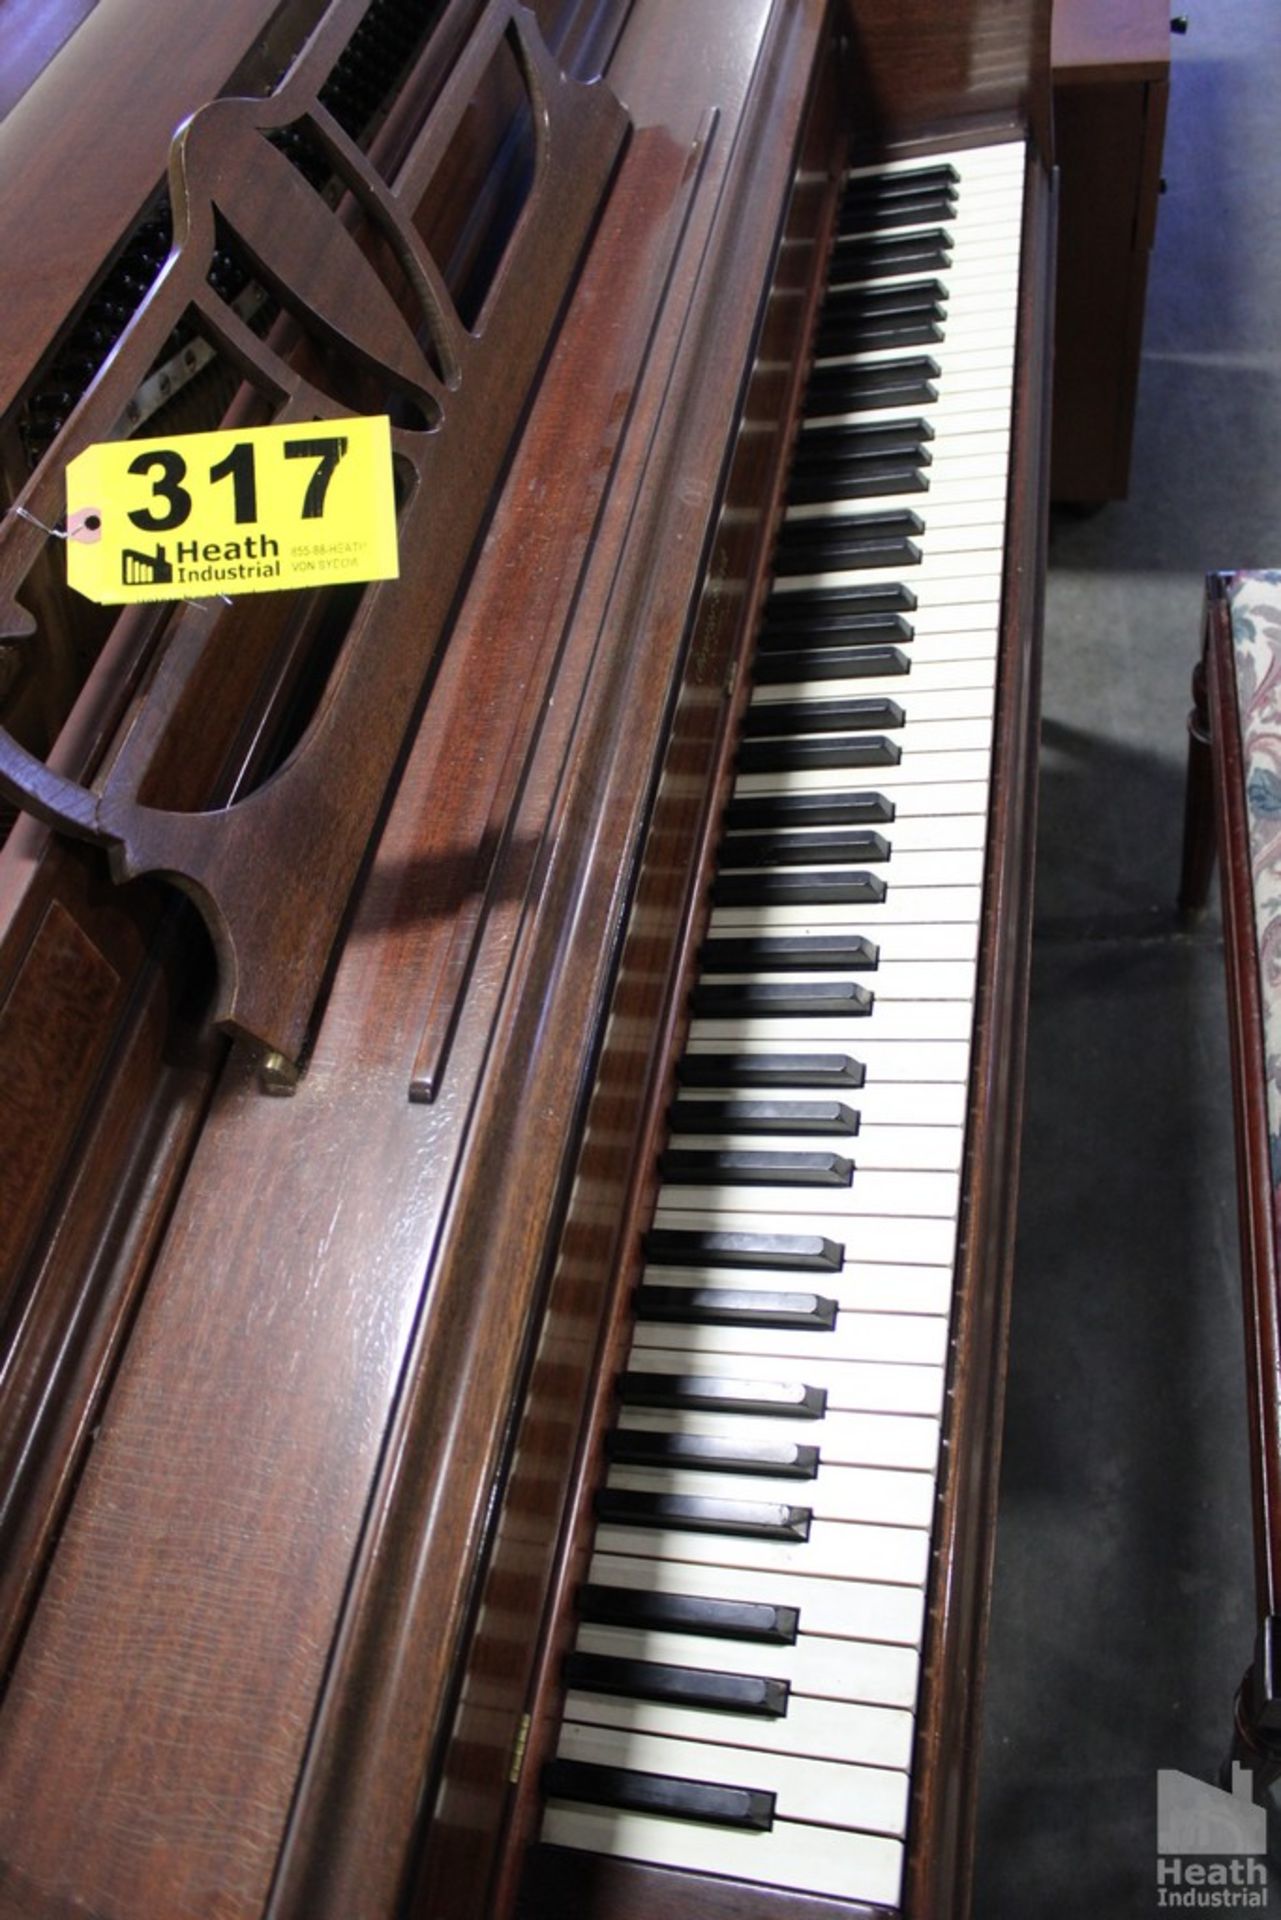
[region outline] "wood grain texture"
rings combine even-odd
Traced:
[[[1085,502],[1124,498],[1128,488],[1150,252],[1155,233],[1168,84],[1096,69],[1086,80],[1055,81],[1055,150],[1061,173],[1060,234],[1054,377],[1052,494],[1058,500]]]
[[[739,439],[726,487],[726,512],[691,648],[687,683],[658,786],[646,857],[614,994],[575,1194],[557,1258],[522,1431],[542,1436],[542,1458],[559,1449],[558,1473],[570,1492],[553,1564],[554,1524],[546,1532],[540,1563],[527,1550],[521,1567],[528,1606],[544,1605],[547,1620],[524,1691],[510,1692],[509,1741],[522,1724],[527,1729],[495,1916],[538,1900],[525,1876],[525,1851],[541,1823],[540,1773],[554,1746],[563,1700],[561,1662],[576,1625],[574,1594],[583,1579],[594,1525],[593,1496],[604,1475],[603,1442],[615,1414],[614,1386],[631,1334],[633,1289],[640,1279],[642,1234],[651,1221],[676,1059],[687,1027],[687,995],[708,910],[710,878],[742,712],[751,687],[744,650],[755,635],[786,478],[784,460],[796,426],[835,212],[844,136],[838,64],[829,54],[822,62],[806,106],[784,236],[745,410],[757,431]],[[571,1475],[569,1465],[580,1428],[584,1437]],[[506,1577],[500,1552],[494,1573]]]
[[[851,120],[859,147],[875,150],[891,141],[916,140],[946,131],[956,145],[984,126],[1029,126],[1045,155],[1053,153],[1049,85],[1050,0],[965,0],[940,6],[933,0],[842,0],[850,47]]]
[[[892,1920],[895,1910],[854,1901],[833,1901],[787,1890],[755,1887],[695,1874],[588,1855],[560,1847],[538,1846],[531,1856],[527,1900],[520,1920],[561,1920],[569,1913],[577,1920],[652,1920],[659,1914],[666,1920]]]
[[[19,969],[0,1005],[0,1198],[0,1271],[14,1269],[39,1214],[49,1171],[64,1152],[79,1121],[82,1103],[101,1061],[108,1022],[121,989],[120,976],[64,906],[54,901],[47,909]]]
[[[1051,36],[1051,62],[1054,84],[1084,82],[1101,77],[1111,80],[1163,78],[1169,65],[1170,8],[1166,0],[1055,0]]]

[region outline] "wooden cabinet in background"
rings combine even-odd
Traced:
[[[1056,157],[1061,171],[1051,487],[1054,500],[1097,503],[1126,497],[1128,486],[1149,257],[1154,238],[1169,81],[1170,0],[1054,0],[1052,51]]]

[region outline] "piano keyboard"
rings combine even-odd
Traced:
[[[899,1906],[944,1390],[986,837],[1025,151],[1010,143],[850,174],[714,888],[711,916],[603,1493],[557,1753],[547,1770],[544,1842],[772,1886]]]

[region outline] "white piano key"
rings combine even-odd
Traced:
[[[943,1368],[917,1364],[814,1359],[792,1360],[785,1357],[766,1363],[746,1363],[744,1358],[709,1353],[700,1360],[697,1373],[736,1380],[788,1381],[825,1389],[831,1410],[929,1415],[937,1418],[941,1409],[944,1380]],[[637,1350],[629,1362],[630,1372],[664,1374],[673,1372],[670,1354]],[[792,1423],[793,1437],[803,1443],[813,1422],[799,1418]],[[925,1265],[941,1265],[947,1262],[920,1262]]]
[[[826,1134],[747,1133],[724,1130],[696,1135],[681,1132],[678,1143],[682,1149],[775,1151],[786,1152],[829,1150],[851,1157],[858,1168],[883,1170],[960,1171],[964,1142],[964,1127],[933,1124],[918,1126],[869,1124],[865,1118],[856,1136],[834,1132]]]
[[[794,1696],[912,1709],[915,1704],[918,1662],[915,1651],[878,1643],[808,1636],[789,1646],[734,1644],[709,1636],[587,1624],[579,1627],[576,1643],[577,1650],[611,1657],[788,1680]]]
[[[807,929],[815,932],[850,931],[856,914],[874,914],[859,930],[879,940],[883,929],[895,925],[953,923],[979,924],[981,904],[981,888],[960,886],[898,887],[872,908],[855,910],[845,906],[786,906],[714,908],[709,925],[710,934],[794,932]]]
[[[974,965],[972,960],[898,960],[883,952],[880,965],[873,971],[863,972],[850,969],[847,974],[824,969],[779,971],[766,967],[753,970],[750,976],[724,973],[716,962],[704,967],[699,979],[707,984],[748,985],[755,983],[777,985],[820,985],[839,977],[854,979],[874,994],[877,1005],[883,1000],[945,999],[972,1003],[974,996]],[[862,909],[851,909],[851,922],[858,925]],[[876,1018],[876,1006],[867,1018]]]
[[[849,1827],[856,1817],[859,1829],[901,1837],[906,1826],[908,1777],[904,1772],[737,1749],[729,1751],[706,1742],[678,1741],[616,1729],[567,1723],[562,1729],[557,1751],[560,1757],[589,1764],[683,1779],[757,1789],[774,1792],[776,1819],[801,1819],[820,1826]]]
[[[802,1366],[812,1357],[827,1361],[864,1360],[943,1366],[947,1355],[947,1322],[942,1318],[892,1313],[840,1312],[832,1330],[759,1328],[637,1321],[632,1352],[659,1350],[684,1354],[683,1370],[697,1372],[696,1357],[705,1353],[751,1355],[754,1364],[746,1370],[754,1376],[767,1372],[772,1357],[785,1358]],[[801,1282],[771,1280],[757,1275],[758,1283],[770,1288],[800,1286]],[[807,1288],[820,1294],[827,1291],[820,1276],[808,1276]],[[791,1222],[783,1219],[778,1230],[790,1230]],[[654,1284],[662,1284],[661,1272],[652,1276]]]
[[[987,777],[991,757],[985,749],[936,752],[924,760],[917,758],[905,769],[901,761],[893,765],[866,769],[794,769],[782,772],[737,775],[733,790],[736,797],[818,791],[837,793],[875,791],[892,798],[896,807],[939,811],[974,811],[976,799],[973,789],[981,789],[981,810],[987,811]],[[924,797],[936,788],[932,808]],[[954,796],[957,804],[948,808]]]
[[[937,280],[944,289],[942,297],[950,309],[962,303],[972,312],[977,301],[993,296],[1004,304],[1017,297],[1020,250],[1018,235],[1009,233],[993,239],[989,232],[987,248],[982,234],[967,235],[956,221],[945,228],[951,237],[949,265],[925,265],[920,262],[887,265],[884,260],[859,259],[851,252],[838,248],[833,257],[829,293],[845,290],[890,291],[926,280]],[[997,307],[1003,318],[1004,306]]]
[[[877,1586],[898,1585],[911,1589],[924,1586],[929,1559],[930,1535],[923,1529],[821,1520],[814,1521],[808,1541],[802,1544],[708,1536],[660,1529],[597,1527],[594,1546],[597,1553],[644,1557],[698,1566],[718,1575],[721,1568],[736,1568],[768,1577],[769,1591],[793,1575],[852,1583],[862,1580]]]
[[[914,814],[904,808],[900,791],[895,796],[896,813],[893,821],[886,823],[885,831],[895,853],[969,849],[981,852],[985,849],[987,816],[985,804],[988,796],[984,790],[973,811],[928,814]]]
[[[698,1016],[691,1026],[691,1038],[696,1041],[711,1038],[733,1041],[743,1050],[750,1050],[765,1039],[791,1042],[795,1051],[814,1051],[816,1046],[834,1046],[860,1057],[865,1046],[873,1041],[904,1042],[968,1042],[972,1027],[972,1008],[955,1002],[913,1002],[910,1011],[904,1011],[904,1003],[879,1002],[868,1015],[848,1019],[834,1016],[770,1015],[731,1019]]]
[[[904,1172],[856,1168],[849,1187],[818,1188],[786,1185],[741,1185],[728,1181],[698,1186],[670,1183],[659,1187],[657,1223],[663,1224],[666,1213],[717,1214],[722,1210],[755,1217],[763,1213],[781,1220],[799,1215],[844,1220],[866,1216],[894,1216],[906,1220],[954,1218],[958,1201],[958,1182],[954,1174],[915,1170]]]
[[[1009,353],[1013,338],[1013,328],[998,325],[949,340],[925,343],[911,351],[930,353],[935,359],[944,359],[950,364],[955,360],[970,365],[978,364],[980,356],[1002,356]],[[814,362],[821,366],[836,363],[852,365],[875,365],[902,355],[905,350],[900,346],[852,351],[829,351]]]
[[[541,1837],[545,1843],[622,1858],[896,1907],[902,1879],[902,1845],[896,1839],[780,1820],[769,1834],[737,1833],[695,1823],[552,1802],[546,1810]]]
[[[857,930],[879,940],[883,929],[894,925],[960,923],[978,926],[981,907],[981,890],[978,886],[897,887],[873,908],[852,909],[846,906],[785,906],[714,908],[708,929],[711,935],[752,932],[769,933],[808,930],[815,932],[850,931],[856,918],[866,913],[869,917]]]
[[[798,1040],[802,1037],[856,1052],[867,1041],[968,1041],[972,1028],[972,1007],[967,1003],[948,1001],[899,1002],[878,999],[869,1013],[857,1018],[784,1014],[731,1018],[696,1017],[690,1033],[693,1039],[713,1038],[734,1041],[746,1050],[762,1039]],[[797,1051],[812,1051],[808,1044]]]
[[[1025,142],[1017,136],[1010,139],[939,152],[921,153],[848,167],[843,176],[847,181],[882,175],[892,175],[928,167],[950,165],[958,175],[958,190],[967,189],[980,180],[989,182],[1021,180],[1025,165]]]
[[[965,717],[991,713],[994,703],[994,669],[995,635],[989,648],[977,658],[935,663],[912,652],[912,642],[901,645],[909,664],[907,673],[762,682],[752,693],[751,707],[767,710],[782,703],[887,697],[897,702],[909,720]]]
[[[774,1720],[570,1690],[565,1701],[565,1717],[581,1723],[607,1725],[678,1738],[705,1740],[714,1732],[718,1742],[738,1747],[892,1767],[905,1767],[909,1762],[913,1715],[905,1709],[797,1696],[786,1714]],[[750,1664],[733,1667],[727,1661],[721,1670],[751,1672]]]
[[[901,1468],[932,1476],[937,1472],[939,1422],[930,1416],[864,1413],[829,1411],[820,1420],[807,1422],[804,1443],[819,1448],[824,1468],[829,1465]],[[758,1415],[707,1413],[688,1410],[663,1410],[623,1407],[618,1424],[620,1431],[689,1435],[753,1444],[798,1440],[794,1423]],[[814,1626],[808,1630],[829,1632],[833,1629]]]
[[[851,411],[809,413],[801,421],[801,445],[807,436],[821,428],[849,425],[885,426],[922,419],[934,427],[939,438],[954,431],[1008,431],[1010,410],[1010,383],[1003,375],[981,391],[965,390],[944,396],[940,378],[938,399],[909,402],[891,407],[864,406]]]

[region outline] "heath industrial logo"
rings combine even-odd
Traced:
[[[1249,1771],[1233,1764],[1231,1791],[1226,1791],[1175,1770],[1160,1769],[1157,1776],[1157,1877],[1158,1905],[1163,1908],[1268,1908],[1268,1893],[1266,1812],[1253,1804]]]

